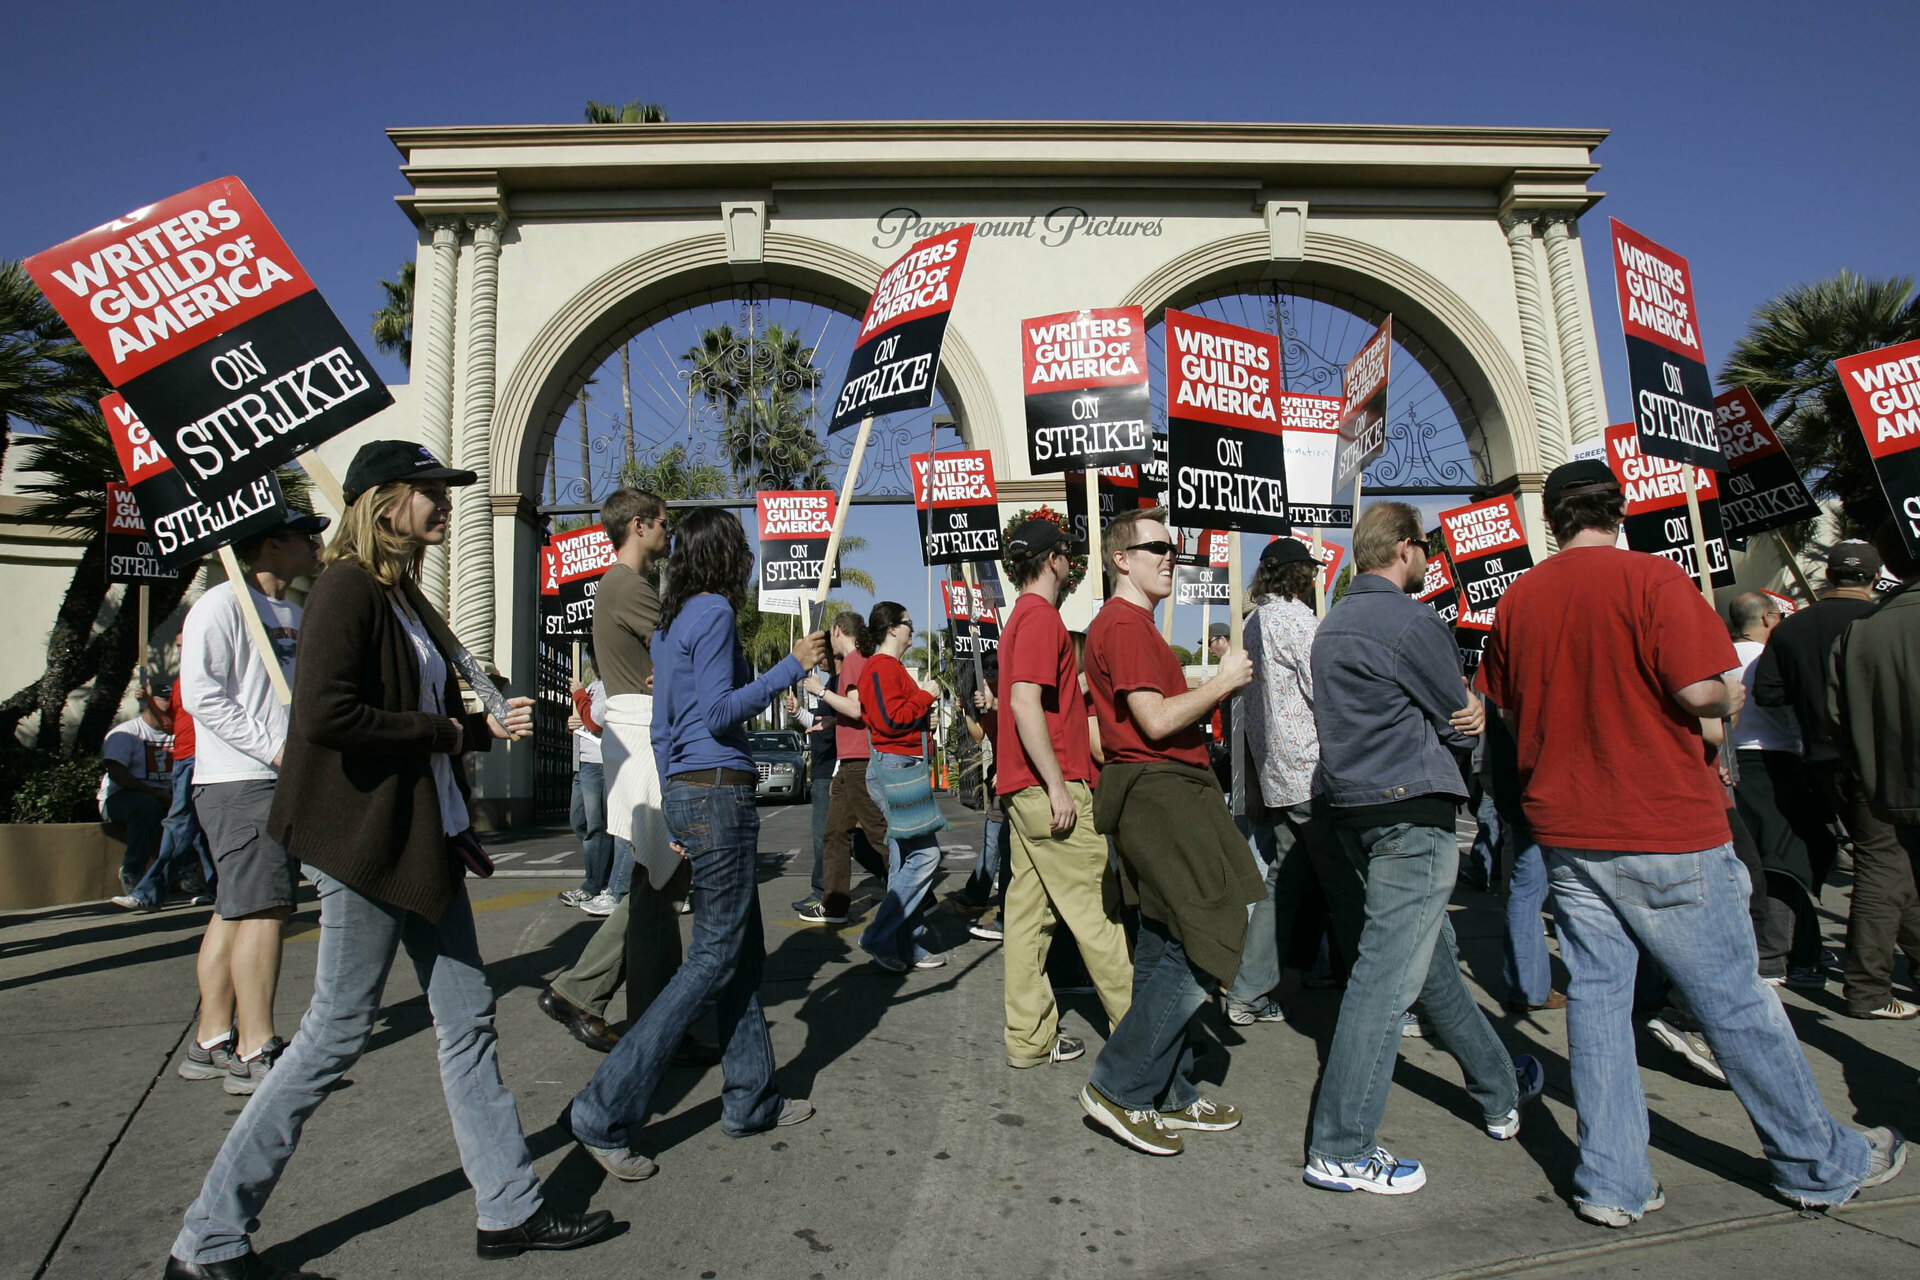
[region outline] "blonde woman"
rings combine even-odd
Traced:
[[[462,862],[449,842],[470,828],[459,754],[531,732],[531,699],[513,698],[505,725],[485,714],[463,714],[447,660],[422,625],[415,582],[425,550],[446,540],[450,485],[472,484],[475,473],[445,468],[423,445],[379,440],[361,448],[347,471],[345,512],[306,605],[290,725],[269,827],[320,890],[321,926],[313,999],[297,1033],[231,1129],[172,1248],[164,1276],[256,1279],[283,1275],[254,1254],[248,1231],[274,1188],[307,1119],[366,1049],[390,964],[403,945],[425,992],[436,1025],[441,1078],[462,1164],[476,1195],[480,1258],[509,1257],[530,1249],[569,1249],[593,1243],[612,1232],[610,1213],[562,1213],[544,1204],[512,1097],[498,1071],[492,994],[479,955]]]

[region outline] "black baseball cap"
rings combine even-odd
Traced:
[[[1209,625],[1207,636],[1209,642],[1214,639],[1225,639],[1230,637],[1230,626],[1224,622],[1216,622]]]
[[[448,467],[441,463],[426,446],[414,442],[394,440],[379,440],[367,443],[358,450],[347,470],[343,486],[345,500],[350,506],[362,494],[382,484],[394,481],[444,480],[455,486],[472,485],[478,480],[475,472]]]
[[[323,533],[331,524],[330,518],[287,508],[283,511],[283,519],[280,525],[268,531],[264,536],[271,537],[290,535],[311,535]]]
[[[1619,482],[1604,459],[1591,458],[1572,461],[1554,468],[1546,477],[1543,488],[1543,505],[1550,512],[1566,494],[1606,488],[1619,489]]]
[[[1871,544],[1861,540],[1846,540],[1834,544],[1829,550],[1826,561],[1826,577],[1830,583],[1870,584],[1877,579],[1883,566],[1883,559]]]
[[[1056,549],[1068,555],[1081,554],[1085,549],[1070,536],[1066,530],[1052,521],[1041,518],[1030,518],[1017,527],[1006,545],[1008,552],[1024,556],[1044,554]]]
[[[1261,564],[1282,565],[1292,563],[1313,563],[1313,557],[1308,546],[1288,535],[1271,540],[1262,551],[1259,558]]]

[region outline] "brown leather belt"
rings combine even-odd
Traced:
[[[693,772],[673,775],[671,780],[685,782],[702,787],[746,785],[757,786],[758,780],[756,773],[752,771],[720,767]]]

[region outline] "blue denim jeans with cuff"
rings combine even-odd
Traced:
[[[1191,963],[1183,947],[1163,923],[1142,915],[1135,949],[1131,1006],[1111,1033],[1094,1066],[1090,1082],[1104,1096],[1123,1109],[1171,1112],[1186,1108],[1200,1097],[1191,1079],[1194,1058],[1187,1033],[1191,1016],[1205,1003],[1207,987],[1214,980]]]
[[[1458,842],[1454,831],[1403,823],[1374,829],[1335,824],[1336,837],[1366,880],[1365,921],[1324,1069],[1310,1133],[1309,1154],[1340,1162],[1362,1162],[1374,1152],[1398,1055],[1404,1014],[1418,999],[1431,1037],[1461,1065],[1467,1090],[1488,1120],[1504,1116],[1518,1105],[1518,1084],[1511,1058],[1459,973],[1456,943],[1446,912],[1458,869]]]
[[[582,892],[594,896],[607,889],[614,864],[613,839],[607,829],[604,767],[601,762],[583,761],[576,768],[572,781],[569,815],[571,829],[579,840],[585,864],[585,877],[579,887]]]
[[[603,1148],[630,1148],[632,1132],[645,1118],[653,1094],[693,1022],[709,1008],[714,1008],[722,1057],[721,1124],[731,1137],[772,1128],[782,1103],[775,1083],[773,1050],[759,995],[766,953],[757,882],[759,819],[752,784],[700,786],[681,778],[669,778],[662,797],[665,822],[690,863],[694,911],[691,942],[681,967],[610,1053],[571,1105],[571,1130],[582,1143]]]
[[[1551,959],[1540,916],[1550,888],[1542,851],[1525,826],[1514,825],[1516,853],[1505,911],[1505,932],[1503,942],[1503,974],[1506,984],[1506,1000],[1538,1006],[1546,1003],[1551,993]]]
[[[925,932],[924,913],[932,882],[939,870],[942,853],[936,832],[902,841],[888,838],[889,875],[886,895],[859,940],[860,947],[872,955],[892,958],[909,965],[931,954],[920,944]],[[868,764],[865,778],[869,794],[883,815],[888,814],[883,790],[886,774],[918,766],[921,757],[899,755],[875,750]]]
[[[1758,1135],[1779,1195],[1803,1206],[1837,1205],[1850,1197],[1867,1171],[1870,1152],[1862,1135],[1837,1121],[1827,1110],[1782,1003],[1758,976],[1756,945],[1748,912],[1749,876],[1730,843],[1692,853],[1611,852],[1548,846],[1544,851],[1555,902],[1563,960],[1567,967],[1569,1057],[1578,1123],[1579,1161],[1574,1174],[1574,1201],[1641,1215],[1658,1188],[1648,1157],[1649,1124],[1632,1027],[1633,998],[1641,948],[1665,975],[1694,1018]]]
[[[310,865],[303,869],[320,893],[320,931],[312,1000],[291,1042],[250,1098],[229,1131],[171,1249],[173,1256],[199,1265],[234,1259],[251,1252],[250,1235],[310,1116],[364,1052],[372,1032],[385,981],[398,950],[406,949],[435,1023],[442,1086],[463,1171],[475,1191],[478,1228],[497,1231],[519,1226],[542,1207],[542,1195],[512,1094],[503,1083],[498,1063],[494,997],[478,949],[470,900],[461,884],[437,921],[372,899]]]

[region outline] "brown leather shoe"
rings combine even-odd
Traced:
[[[1516,1013],[1563,1010],[1567,1003],[1567,997],[1562,991],[1551,990],[1548,999],[1542,1004],[1529,1004],[1523,1000],[1507,1000],[1503,1002],[1505,1008]]]
[[[574,1038],[587,1047],[603,1053],[610,1052],[618,1042],[619,1036],[610,1030],[602,1018],[579,1008],[559,995],[549,986],[543,990],[538,998],[539,1007],[550,1017],[564,1026]]]

